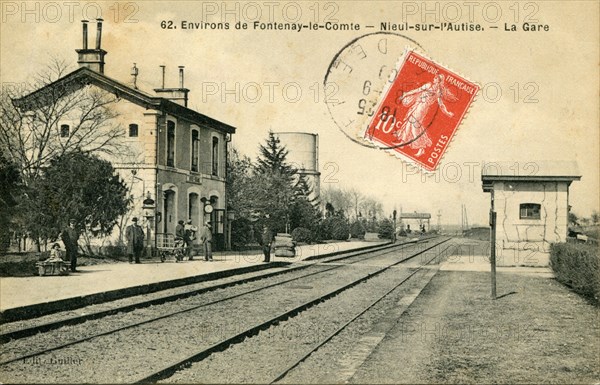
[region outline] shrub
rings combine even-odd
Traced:
[[[309,229],[302,227],[296,227],[291,233],[293,241],[307,243],[309,244],[313,242],[314,238],[312,233]]]
[[[594,246],[579,244],[558,243],[551,246],[550,264],[558,281],[568,286],[578,293],[589,299],[597,305],[600,305],[600,277],[599,270],[600,266],[598,253],[598,249]]]
[[[36,262],[37,264],[37,259],[24,259],[20,261],[0,262],[0,277],[19,276],[29,276],[36,275],[37,271]]]
[[[349,227],[345,219],[341,217],[333,216],[323,220],[320,227],[320,233],[321,239],[346,240],[348,239],[350,232]]]
[[[365,234],[366,230],[364,226],[360,221],[355,221],[357,222],[353,222],[350,226],[350,233],[352,238],[364,239]]]
[[[394,226],[392,221],[386,218],[380,221],[378,228],[378,234],[379,238],[391,239],[393,238],[394,230]]]
[[[109,245],[101,247],[101,255],[111,258],[116,258],[120,257],[127,256],[127,246]]]

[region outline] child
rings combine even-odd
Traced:
[[[45,261],[48,262],[55,262],[62,261],[61,254],[60,246],[58,243],[54,243],[50,251],[50,257]]]

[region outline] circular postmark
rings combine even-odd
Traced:
[[[345,45],[333,58],[327,70],[324,80],[325,100],[329,113],[336,125],[346,137],[355,143],[365,147],[377,149],[393,149],[410,143],[404,143],[386,144],[374,141],[364,140],[364,134],[368,132],[369,126],[377,112],[377,108],[385,93],[398,74],[398,68],[409,51],[418,48],[424,51],[423,47],[416,41],[401,34],[390,32],[375,32],[357,37]]]
[[[385,32],[379,32],[362,36],[348,43],[332,60],[324,79],[325,99],[328,110],[337,127],[353,142],[365,147],[383,150],[403,159],[409,159],[429,171],[435,170],[455,132],[478,91],[479,86],[419,53],[424,50],[417,42],[403,35]]]

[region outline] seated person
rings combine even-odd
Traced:
[[[58,243],[54,243],[50,251],[50,257],[45,261],[48,262],[62,262],[62,253],[60,249],[60,245]]]

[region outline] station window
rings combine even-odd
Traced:
[[[191,143],[191,171],[198,172],[199,170],[199,134],[198,130],[193,130],[192,132]]]
[[[542,218],[540,216],[541,206],[540,204],[530,203],[524,203],[520,205],[520,219],[538,219]]]
[[[60,137],[64,138],[69,137],[70,133],[70,126],[66,124],[62,124],[60,127]]]
[[[129,124],[129,137],[138,137],[138,125],[136,124]]]
[[[217,176],[218,176],[218,169],[219,165],[218,158],[219,152],[218,150],[219,140],[217,137],[213,137],[212,142],[212,175]]]
[[[175,123],[171,121],[167,121],[167,166],[174,167],[175,147]]]

